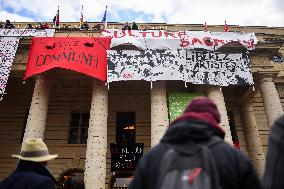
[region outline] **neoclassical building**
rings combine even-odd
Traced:
[[[124,150],[129,150],[131,145],[137,146],[144,153],[159,142],[170,122],[169,113],[169,100],[171,92],[185,94],[189,96],[204,95],[213,99],[217,104],[222,116],[221,125],[226,132],[226,141],[231,144],[239,143],[240,150],[247,153],[260,176],[263,172],[269,131],[275,119],[283,113],[284,97],[284,27],[230,26],[230,31],[255,32],[256,36],[259,41],[255,49],[250,52],[250,62],[254,84],[244,86],[234,85],[224,86],[193,84],[176,81],[123,81],[112,82],[108,85],[94,78],[70,70],[60,69],[53,69],[23,81],[31,41],[31,37],[22,37],[14,59],[5,94],[0,104],[0,180],[6,177],[15,169],[17,160],[12,158],[11,154],[19,154],[21,147],[21,142],[29,137],[43,137],[51,153],[58,154],[58,158],[49,162],[49,167],[56,178],[60,179],[60,176],[69,170],[79,170],[84,176],[84,180],[87,188],[111,188],[114,182],[112,178],[116,177],[129,178],[136,165],[125,164],[112,157],[116,150],[123,150],[122,146],[114,147],[111,151],[111,145],[122,144],[127,146]],[[138,26],[142,28],[148,27],[153,30],[181,31],[185,30],[194,31],[204,30],[202,25],[141,24]],[[56,29],[54,36],[87,37],[100,35],[100,31],[69,29]],[[236,52],[241,51],[241,47],[236,44],[232,44],[224,47],[224,52]],[[223,26],[208,26],[209,31],[223,31]],[[109,29],[122,28],[120,23],[109,23]],[[115,186],[126,186],[128,181],[122,179],[120,184],[117,179]],[[19,29],[27,23],[14,23]],[[123,163],[122,169],[114,163]],[[76,23],[64,23],[72,26]]]

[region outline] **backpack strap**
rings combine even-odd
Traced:
[[[212,136],[207,144],[207,145],[202,146],[202,151],[205,164],[204,166],[207,166],[207,170],[209,170],[210,177],[212,178],[212,186],[214,186],[217,188],[215,189],[220,189],[222,188],[220,184],[220,177],[218,169],[216,163],[215,159],[211,151],[212,146],[220,144],[225,142],[224,141],[224,140],[219,137],[215,136]]]

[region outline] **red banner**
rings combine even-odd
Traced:
[[[53,68],[63,68],[73,70],[90,76],[101,80],[106,82],[107,66],[107,54],[106,50],[110,49],[110,44],[111,38],[101,37],[52,37],[54,38],[46,37],[37,37],[32,39],[32,45],[29,54],[26,71],[24,79],[36,74],[44,72]]]

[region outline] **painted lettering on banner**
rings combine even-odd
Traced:
[[[106,69],[107,55],[106,50],[108,50],[110,45],[110,38],[72,37],[60,37],[56,38],[33,38],[32,42],[32,46],[30,52],[28,60],[27,69],[25,75],[25,79],[35,74],[41,73],[45,71],[49,70],[53,68],[63,68],[72,70],[94,77],[103,81],[107,80],[106,79]]]
[[[55,29],[6,29],[2,28],[1,30],[0,28],[0,36],[5,37],[26,37],[30,36],[41,37],[52,37],[54,35]]]
[[[238,42],[242,45],[249,50],[253,50],[258,41],[254,33],[247,33],[225,32],[215,32],[193,31],[179,31],[173,32],[161,30],[148,30],[144,31],[140,30],[104,30],[100,33],[102,37],[111,37],[113,38],[111,46],[117,45],[118,41],[121,43],[135,43],[132,41],[138,41],[144,46],[148,49],[161,49],[159,50],[168,49],[204,49],[212,51],[218,49],[224,45],[231,42]]]
[[[223,86],[234,85],[249,85],[253,84],[253,80],[251,70],[248,53],[230,54],[208,51],[179,50],[174,50],[176,51],[164,50],[130,51],[131,50],[117,51],[112,50],[108,51],[108,82],[124,80],[144,80],[148,81],[165,80],[180,80],[196,84],[206,84]]]

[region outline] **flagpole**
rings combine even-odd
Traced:
[[[105,11],[106,17],[104,25],[106,26],[104,26],[106,30],[107,28],[107,10],[108,6],[106,6],[106,10]]]

